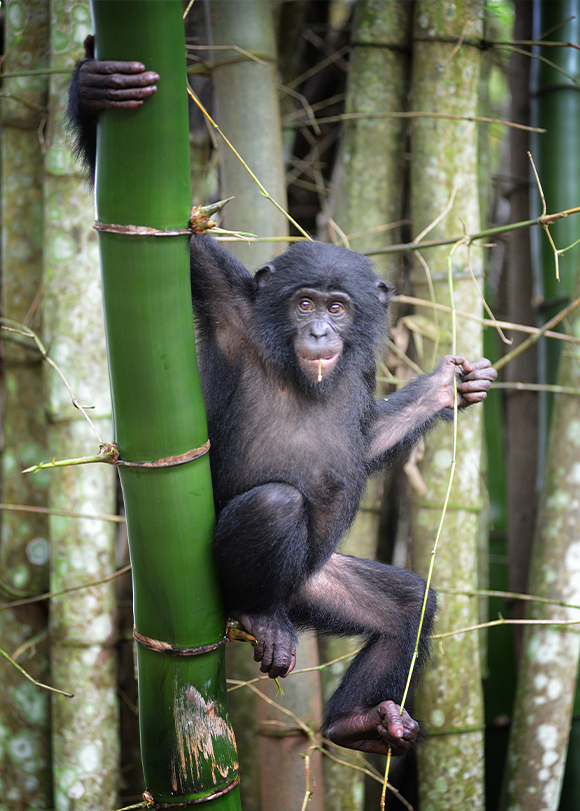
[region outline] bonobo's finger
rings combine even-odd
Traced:
[[[82,64],[80,74],[81,88],[140,88],[154,85],[160,78],[156,71],[144,71],[144,66],[139,63],[101,63],[97,61],[92,61]],[[129,65],[140,66],[139,70],[121,72],[112,70],[103,71],[96,68],[105,64],[114,65]]]
[[[254,661],[260,661],[260,671],[264,673],[269,673],[272,666],[274,653],[272,644],[263,644],[260,648],[260,654],[258,659],[256,652],[257,644],[254,649]]]
[[[281,673],[281,677],[285,677],[291,673],[295,668],[297,660],[296,651],[295,645],[291,654],[290,664],[285,673]]]
[[[124,90],[85,89],[82,96],[83,102],[85,105],[95,110],[106,109],[134,109],[142,105],[144,100],[156,92],[156,87],[137,88]]]
[[[257,639],[253,647],[253,655],[254,661],[259,662],[263,660],[265,654],[265,650],[266,646],[264,640],[259,640]]]
[[[492,366],[491,361],[485,358],[481,358],[473,362],[465,361],[463,365],[463,371],[464,379],[487,379],[493,381],[497,376],[497,370]]]
[[[419,732],[419,724],[409,714],[406,709],[401,710],[398,704],[392,701],[384,701],[379,706],[379,712],[383,719],[382,726],[392,738],[399,739],[403,739],[414,742]]]
[[[401,711],[399,706],[392,701],[381,702],[378,708],[383,722],[377,726],[377,731],[384,741],[389,744],[394,754],[402,754],[413,746],[419,732],[419,725],[408,713],[405,709]]]
[[[457,366],[462,366],[469,363],[464,356],[459,356],[447,355],[442,360],[443,363],[449,363],[453,364]]]
[[[270,645],[266,645],[260,668],[261,672],[267,672],[269,677],[273,679],[280,677],[284,678],[294,669],[296,662],[296,652],[295,645],[289,647],[283,643],[274,644]]]
[[[487,380],[474,380],[460,383],[457,387],[459,397],[458,406],[461,408],[482,402],[487,398],[487,393],[491,387],[491,381]]]
[[[486,392],[490,390],[492,384],[492,380],[485,378],[482,379],[479,378],[475,379],[469,379],[461,381],[457,385],[458,392],[465,396],[471,393],[482,392]]]
[[[281,651],[277,650],[275,655],[274,664],[270,670],[269,675],[270,678],[284,678],[294,670],[296,663],[296,649],[294,645],[290,651],[282,651],[279,660],[277,659]]]
[[[96,60],[92,60],[83,65],[83,69],[88,69],[90,73],[95,74],[107,75],[114,74],[142,74],[145,70],[145,64],[135,61]]]
[[[85,59],[94,59],[94,35],[88,34],[83,43],[85,55]]]

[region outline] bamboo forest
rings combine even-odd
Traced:
[[[576,811],[580,806],[580,181],[580,0],[0,0],[0,811],[103,811],[205,807],[218,811]],[[344,257],[357,282],[328,306],[341,342],[336,354],[301,356],[290,333],[290,293],[265,327],[265,290],[306,255]],[[270,662],[253,618],[279,583],[287,590],[267,606],[285,666]],[[361,339],[366,285],[387,324],[379,340]],[[259,514],[244,482],[273,495],[292,491],[301,505],[295,519],[292,499]],[[306,493],[317,476],[329,493],[348,492],[351,519]],[[452,391],[414,435],[408,425],[438,388]],[[374,446],[385,434],[390,443],[375,466],[366,455],[355,477],[351,449]],[[300,286],[296,317],[306,319],[322,294],[314,281]],[[404,694],[364,698],[388,682],[381,667],[405,687]],[[329,572],[337,560],[353,571],[334,595]],[[380,604],[374,573],[389,573],[390,604]],[[336,728],[374,724],[363,744]],[[326,558],[315,544],[335,525],[341,527]],[[346,428],[361,402],[378,418]],[[310,588],[329,619],[308,619]],[[413,629],[405,661],[395,654],[405,626]],[[346,702],[346,683],[355,700],[335,723],[331,708]],[[251,608],[238,607],[231,591],[250,592]],[[400,431],[406,453],[388,457]],[[421,585],[415,608],[406,589]],[[224,507],[223,482],[235,482]]]

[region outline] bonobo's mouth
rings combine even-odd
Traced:
[[[299,356],[300,365],[307,378],[312,382],[316,382],[320,383],[333,369],[339,357],[339,352],[327,358],[322,357],[318,358],[313,358],[302,355]]]

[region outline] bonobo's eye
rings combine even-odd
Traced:
[[[311,299],[304,298],[299,301],[298,305],[300,312],[311,312],[314,308],[314,304]]]
[[[335,301],[330,303],[328,307],[328,311],[333,315],[339,315],[344,312],[344,304],[338,301]]]

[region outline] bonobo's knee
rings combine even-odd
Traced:
[[[276,523],[281,523],[286,529],[302,517],[304,512],[304,500],[302,494],[293,486],[280,483],[272,483],[258,487],[253,490],[256,510],[266,520]]]
[[[285,538],[304,518],[305,506],[303,497],[299,491],[290,485],[279,483],[271,483],[258,486],[232,499],[219,514],[214,537],[218,553],[225,543],[227,547],[233,542],[237,551],[242,537],[252,545],[267,551],[270,542]],[[245,553],[249,551],[245,544]]]

